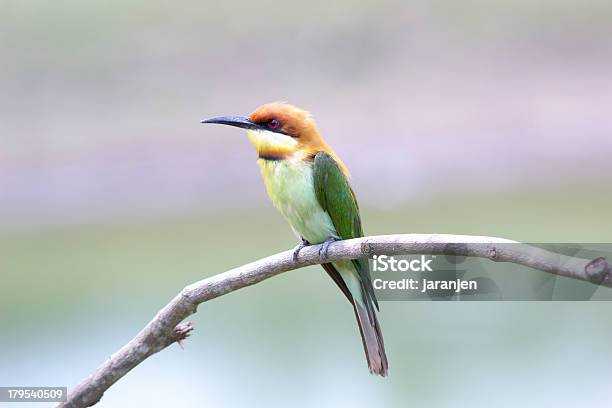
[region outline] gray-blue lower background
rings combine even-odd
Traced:
[[[370,406],[403,407],[407,405],[437,407],[461,406],[500,407],[533,406],[578,407],[605,407],[608,403],[608,372],[612,363],[610,311],[612,303],[600,302],[381,302],[380,320],[390,361],[390,376],[385,379],[373,378],[368,372],[352,308],[322,268],[313,266],[284,274],[199,306],[198,313],[190,318],[196,328],[183,349],[175,345],[151,357],[112,387],[104,396],[99,407],[234,406]],[[0,385],[32,386],[67,385],[70,389],[131,338],[186,284],[294,246],[296,240],[283,220],[272,210],[258,212],[206,215],[94,225],[6,234],[0,240],[2,283],[0,287]],[[526,240],[583,238],[612,229],[600,227],[612,200],[557,226],[534,203],[523,201],[521,213],[504,206],[504,201],[485,200],[495,211],[485,216],[486,208],[471,201],[462,206],[458,200],[446,212],[435,206],[411,207],[405,212],[361,210],[369,234],[415,231],[456,232],[505,236]],[[506,221],[493,223],[498,211],[505,211]],[[257,231],[265,231],[265,239],[255,239]],[[504,266],[482,261],[487,268]],[[463,215],[478,210],[478,218]],[[527,277],[538,276],[530,270]]]

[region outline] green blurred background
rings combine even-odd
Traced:
[[[0,313],[0,385],[75,385],[135,334],[186,284],[296,245],[290,229],[267,201],[251,145],[238,130],[200,126],[199,119],[220,114],[246,114],[265,101],[286,100],[312,111],[326,137],[352,171],[367,233],[431,232],[494,235],[530,242],[610,242],[612,238],[612,117],[612,3],[605,1],[328,2],[59,1],[1,0],[0,5]],[[612,364],[610,303],[383,302],[380,317],[390,360],[390,377],[383,380],[369,376],[351,308],[319,267],[311,267],[286,274],[203,305],[192,319],[196,330],[183,349],[175,345],[143,363],[108,391],[99,406],[330,406],[501,406],[608,406],[609,371]]]

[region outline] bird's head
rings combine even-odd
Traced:
[[[202,123],[211,123],[229,125],[245,129],[249,138],[254,145],[260,158],[268,160],[280,160],[291,159],[306,160],[311,159],[318,151],[325,151],[336,157],[332,150],[320,134],[310,113],[287,103],[275,102],[260,106],[247,117],[243,116],[226,116],[210,118],[202,121]],[[345,169],[344,164],[337,160],[341,167]]]

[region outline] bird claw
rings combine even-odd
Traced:
[[[302,249],[310,245],[310,243],[302,238],[301,242],[295,247],[293,251],[292,258],[293,262],[297,262],[299,253]]]
[[[326,260],[328,257],[328,251],[330,244],[338,240],[335,238],[330,238],[323,242],[321,247],[319,250],[319,258],[322,260]]]

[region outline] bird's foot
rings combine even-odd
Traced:
[[[319,250],[319,258],[322,260],[326,260],[328,256],[328,249],[331,243],[338,241],[338,239],[333,237],[329,237],[326,241],[323,242],[321,247]]]
[[[292,258],[293,262],[297,262],[298,256],[300,251],[304,248],[310,245],[310,243],[303,238],[302,238],[300,243],[295,247],[293,251]]]

